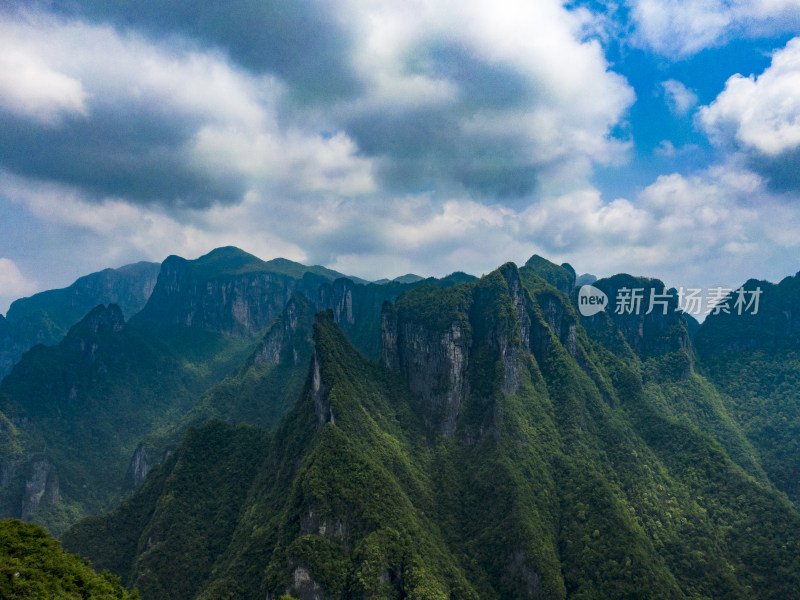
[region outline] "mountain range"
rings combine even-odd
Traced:
[[[777,284],[752,280],[743,289],[761,291],[758,314],[717,313],[699,324],[679,309],[677,296],[656,279],[620,274],[591,283],[608,297],[609,310],[581,316],[574,268],[534,256],[521,267],[509,262],[481,279],[459,272],[442,279],[400,278],[372,283],[280,259],[265,261],[228,246],[193,261],[171,256],[159,266],[141,264],[89,276],[69,287],[15,302],[0,329],[8,372],[0,384],[0,515],[38,522],[99,569],[107,569],[145,600],[233,598],[550,598],[800,598],[800,371],[800,273]],[[613,311],[628,289],[660,295],[663,311]]]

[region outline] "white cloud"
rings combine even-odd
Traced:
[[[325,133],[284,116],[287,90],[278,79],[270,75],[256,75],[239,68],[218,50],[202,50],[187,42],[151,40],[133,32],[76,20],[67,21],[42,13],[0,22],[0,104],[47,123],[55,123],[64,114],[84,115],[83,132],[96,130],[95,136],[84,134],[81,146],[65,150],[85,156],[87,165],[97,164],[98,172],[89,176],[86,185],[118,176],[114,171],[131,171],[134,178],[152,180],[146,184],[157,191],[159,184],[147,171],[148,165],[174,164],[176,179],[195,180],[193,193],[204,194],[209,182],[219,187],[245,190],[279,185],[286,193],[320,192],[346,195],[363,193],[373,188],[370,160],[358,157],[358,148],[344,132]],[[171,190],[165,186],[162,198],[152,196],[149,201],[172,203]],[[121,201],[132,200],[122,183],[114,190]],[[135,189],[137,181],[131,181],[128,188]]]
[[[710,105],[702,107],[699,112],[700,123],[715,142],[721,144],[729,144],[733,142],[742,149],[755,151],[768,156],[774,156],[800,147],[800,38],[794,38],[773,55],[771,65],[759,77],[735,75],[727,81],[724,89]]]
[[[0,258],[0,288],[3,296],[7,296],[17,297],[29,294],[36,288],[36,283],[30,280],[23,275],[14,261],[7,258]]]
[[[669,79],[661,83],[667,105],[673,113],[679,116],[687,114],[698,102],[698,96],[681,82],[674,79]]]
[[[440,137],[459,139],[462,154],[472,145],[495,140],[498,146],[519,148],[519,160],[539,171],[540,184],[559,186],[590,174],[592,165],[622,160],[629,145],[609,135],[612,128],[623,118],[635,97],[632,89],[624,78],[612,72],[597,41],[582,41],[590,14],[584,10],[568,11],[556,0],[537,1],[501,0],[490,4],[477,0],[453,2],[354,0],[347,5],[356,33],[353,62],[367,88],[365,96],[341,108],[350,115],[376,110],[392,115],[413,109],[441,110],[452,124]],[[528,89],[530,97],[503,107],[497,98],[504,90],[487,88],[480,91],[488,96],[476,104],[468,85],[475,85],[474,70],[482,68],[493,69],[501,84],[507,78]],[[432,47],[456,53],[447,68],[471,70],[453,73],[439,67],[429,55]]]
[[[795,31],[800,23],[800,1],[796,0],[629,0],[632,19],[635,25],[634,40],[637,44],[669,57],[686,57],[706,48],[722,45],[734,35],[752,37]]]
[[[13,35],[9,35],[8,29],[0,20],[0,109],[14,114],[32,119],[46,125],[57,125],[65,115],[87,116],[86,94],[80,81],[51,68],[36,54],[35,50],[18,44],[19,40]]]

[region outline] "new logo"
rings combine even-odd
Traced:
[[[585,285],[580,288],[578,296],[578,307],[581,314],[587,317],[592,316],[602,311],[604,311],[608,304],[608,297],[603,291],[591,285]]]

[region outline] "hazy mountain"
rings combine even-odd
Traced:
[[[7,374],[27,349],[39,343],[50,345],[58,343],[72,326],[97,305],[113,303],[119,306],[126,317],[136,313],[145,305],[155,285],[160,268],[157,263],[140,262],[115,269],[108,269],[82,277],[66,288],[41,292],[30,297],[17,300],[11,305],[5,318],[0,317],[0,379]]]

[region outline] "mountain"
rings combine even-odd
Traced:
[[[96,306],[54,346],[37,345],[27,352],[0,385],[0,515],[35,520],[56,534],[81,517],[107,510],[143,482],[148,472],[178,445],[186,429],[213,419],[273,427],[292,405],[302,387],[311,351],[313,313],[330,307],[336,321],[363,352],[376,358],[380,355],[382,303],[423,282],[364,286],[319,267],[307,267],[281,259],[266,262],[235,248],[225,247],[194,260],[171,256],[163,262],[156,284],[143,309],[126,321],[122,309],[114,304]],[[428,282],[445,287],[470,278],[462,273]]]
[[[155,285],[160,268],[156,263],[139,262],[116,269],[108,269],[82,277],[66,288],[41,292],[30,297],[17,300],[10,307],[5,318],[0,317],[0,379],[7,374],[27,349],[37,344],[53,345],[59,342],[73,325],[99,304],[116,303],[127,317],[133,315],[144,306]]]
[[[17,600],[63,599],[104,600],[112,598],[123,600],[136,600],[137,594],[128,594],[114,577],[107,573],[96,574],[84,560],[63,551],[59,543],[38,526],[16,520],[0,521],[0,597]]]
[[[361,354],[339,325],[333,308],[316,314],[312,339],[300,333],[309,313],[301,299],[277,321],[248,361],[282,362],[311,351],[298,399],[271,433],[262,428],[214,421],[189,429],[183,441],[134,494],[110,513],[81,521],[64,534],[64,545],[119,575],[126,586],[137,588],[144,599],[295,596],[301,600],[339,598],[676,598],[797,598],[800,587],[800,512],[762,473],[713,385],[697,371],[685,324],[671,299],[665,303],[665,314],[648,316],[638,324],[655,340],[643,340],[634,323],[601,313],[596,321],[581,318],[566,293],[550,284],[537,264],[518,269],[511,263],[480,279],[450,286],[418,285],[381,306],[381,355],[376,363]],[[624,278],[604,283],[610,292],[633,280]],[[238,396],[233,379],[229,397]]]
[[[565,262],[560,266],[536,254],[535,254],[523,265],[535,272],[551,285],[568,296],[576,284],[576,273],[572,266]]]
[[[721,392],[730,413],[757,451],[764,469],[773,483],[800,506],[800,378],[800,273],[775,285],[764,281],[750,280],[742,286],[748,302],[752,299],[752,293],[759,292],[758,306],[739,312],[735,305],[739,295],[734,291],[724,309],[707,317],[695,335],[695,343],[705,373]]]
[[[165,340],[156,332],[126,325],[121,309],[114,304],[95,308],[56,346],[37,346],[29,350],[0,385],[0,409],[13,426],[12,431],[22,449],[14,458],[7,455],[0,457],[5,476],[0,487],[0,504],[4,515],[36,520],[56,533],[78,517],[108,509],[119,500],[123,478],[140,440],[155,430],[166,427],[191,408],[202,391],[221,378],[251,347],[244,341],[205,332],[181,331]]]

